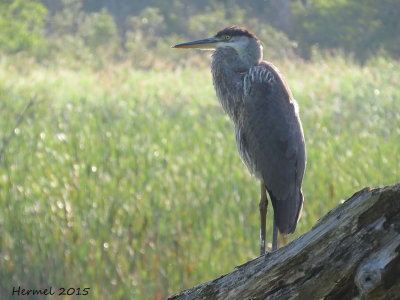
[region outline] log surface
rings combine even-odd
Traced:
[[[358,192],[342,204],[335,208],[317,222],[310,231],[278,250],[239,266],[232,272],[210,281],[181,292],[168,298],[172,300],[189,299],[400,299],[400,183],[388,187],[371,189],[366,188]]]

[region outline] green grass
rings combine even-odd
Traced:
[[[237,153],[232,125],[218,104],[208,69],[166,71],[156,70],[135,70],[126,66],[110,66],[106,69],[95,71],[84,68],[77,70],[2,57],[0,61],[0,142],[4,140],[13,129],[16,119],[30,98],[35,98],[35,103],[27,112],[6,148],[4,160],[0,162],[0,295],[2,299],[11,299],[12,286],[30,288],[91,287],[89,295],[78,299],[157,299],[230,271],[236,266],[258,256],[259,216],[258,212],[259,183],[248,174]],[[320,217],[364,186],[388,185],[400,181],[400,70],[398,62],[378,59],[363,68],[338,58],[308,64],[301,62],[283,62],[277,64],[286,77],[299,104],[307,144],[308,160],[303,189],[305,197],[303,216],[292,239],[306,232]],[[271,215],[266,233],[271,236]]]

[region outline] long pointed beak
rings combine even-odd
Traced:
[[[216,45],[219,41],[214,37],[210,38],[195,41],[179,44],[171,47],[174,48],[182,49],[186,48],[194,48],[201,49],[205,50],[216,49]]]

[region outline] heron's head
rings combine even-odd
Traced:
[[[228,47],[235,49],[239,55],[244,55],[250,52],[254,52],[255,55],[259,54],[262,59],[262,43],[254,34],[242,27],[236,26],[230,26],[218,32],[212,37],[195,41],[179,44],[171,47],[174,48],[182,49],[191,48],[195,48],[205,50],[213,50],[221,48]]]

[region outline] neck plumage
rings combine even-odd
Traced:
[[[241,63],[235,50],[231,48],[220,48],[213,52],[211,63],[211,69],[213,77],[213,82],[217,96],[224,110],[236,124],[237,120],[238,122],[239,112],[243,104],[243,80],[244,74],[248,69],[245,65]]]

